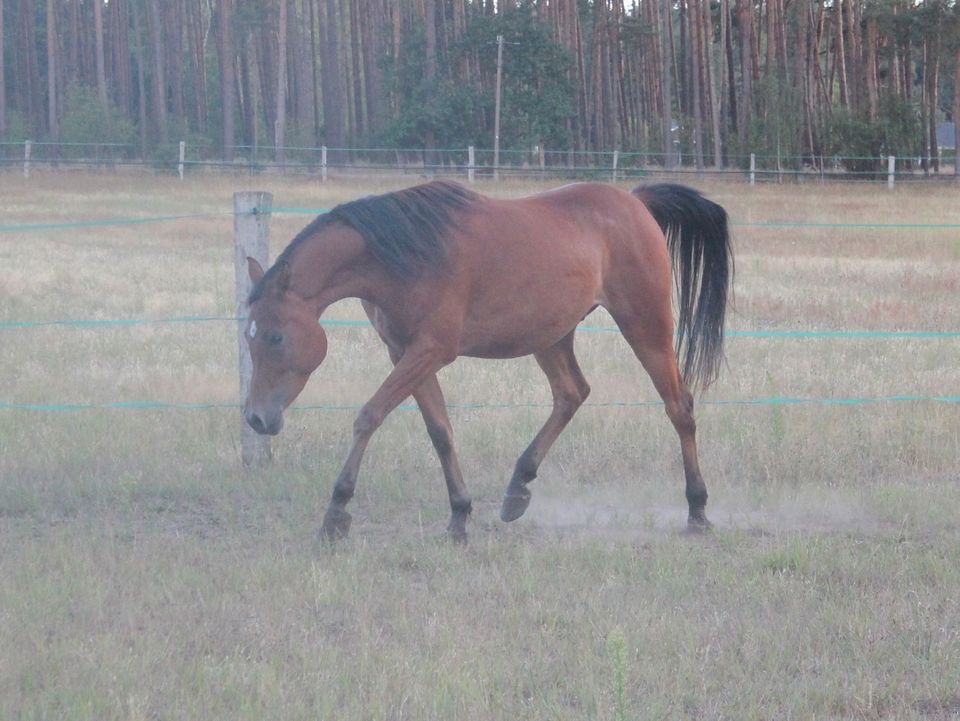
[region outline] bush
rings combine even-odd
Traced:
[[[114,104],[108,102],[106,108],[101,104],[95,88],[73,82],[67,89],[64,114],[61,126],[61,142],[77,144],[131,144],[134,138],[134,126]],[[82,149],[78,149],[81,155],[88,154]],[[109,153],[114,156],[120,153]]]
[[[877,122],[871,123],[865,118],[848,111],[835,111],[830,126],[830,152],[835,155],[852,158],[845,164],[849,170],[861,172],[883,170],[882,156],[892,155],[904,158],[914,154],[916,138],[922,137],[919,119],[913,106],[908,101],[887,97],[880,102]]]

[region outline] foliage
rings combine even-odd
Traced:
[[[434,78],[428,78],[426,72],[425,54],[426,41],[423,25],[419,24],[404,37],[400,61],[386,64],[387,75],[398,104],[393,121],[385,131],[384,142],[397,147],[425,147],[431,135],[435,147],[461,146],[476,142],[477,138],[471,135],[471,127],[476,127],[480,108],[480,95],[476,88],[456,83],[440,69]],[[438,59],[438,68],[450,65],[450,58]]]
[[[387,75],[398,104],[393,121],[385,133],[384,141],[391,145],[420,147],[427,145],[431,136],[436,147],[462,147],[466,145],[492,146],[496,97],[490,92],[491,84],[464,83],[456,71],[469,55],[479,57],[481,72],[486,78],[496,76],[497,35],[504,35],[501,117],[501,147],[527,147],[541,143],[554,148],[567,147],[570,141],[567,122],[573,111],[574,90],[568,76],[571,58],[566,49],[552,40],[548,28],[534,18],[527,1],[517,7],[506,7],[497,17],[470,13],[465,34],[449,49],[438,49],[437,74],[433,79],[426,76],[426,39],[422,23],[405,36],[400,61],[386,64]]]
[[[501,145],[525,147],[541,143],[553,148],[566,148],[571,140],[566,124],[574,109],[574,89],[567,72],[573,61],[567,50],[552,40],[548,29],[534,18],[526,2],[519,7],[507,10],[497,17],[480,17],[473,29],[472,44],[481,51],[481,56],[491,71],[495,73],[496,51],[496,34],[503,34],[506,45],[504,49]],[[483,58],[483,48],[487,48],[487,57]]]
[[[31,139],[32,131],[29,121],[22,112],[12,111],[7,113],[6,122],[6,130],[0,138],[3,142],[10,142],[19,143]]]
[[[798,159],[802,154],[802,131],[803,127],[802,98],[798,88],[784,81],[782,77],[763,77],[755,86],[755,100],[764,111],[751,114],[748,144],[749,152],[753,152],[761,157]]]
[[[64,114],[61,125],[61,141],[65,143],[106,144],[128,144],[134,140],[134,126],[115,105],[109,102],[105,106],[100,102],[95,88],[77,83],[71,83],[67,88]]]
[[[849,169],[856,171],[881,170],[881,156],[891,155],[905,157],[915,154],[917,138],[922,137],[920,122],[915,109],[909,102],[893,97],[885,96],[880,100],[878,120],[873,124],[861,115],[841,110],[835,111],[831,120],[829,152],[834,155],[851,158],[847,163]]]

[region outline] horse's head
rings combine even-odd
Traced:
[[[259,434],[275,435],[281,430],[283,423],[283,412],[302,390],[310,375],[324,359],[327,349],[326,334],[318,322],[315,308],[289,291],[290,280],[288,268],[285,264],[275,270],[251,300],[245,336],[250,350],[253,368],[249,392],[244,408],[244,415],[248,424]],[[248,272],[255,286],[264,278],[264,270],[256,260],[248,257]]]

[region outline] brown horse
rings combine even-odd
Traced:
[[[355,419],[352,444],[324,518],[321,532],[330,540],[348,534],[351,518],[345,507],[354,493],[358,470],[368,441],[387,415],[412,394],[417,402],[444,472],[452,514],[447,533],[456,540],[464,540],[471,502],[452,442],[452,430],[436,373],[459,356],[510,358],[533,354],[546,375],[553,393],[553,410],[543,427],[518,459],[499,514],[507,522],[523,515],[532,497],[528,488],[548,450],[591,390],[574,356],[573,341],[577,324],[598,305],[607,309],[654,383],[680,439],[691,529],[707,528],[707,491],[698,465],[691,391],[715,380],[722,358],[724,319],[732,262],[725,210],[690,188],[665,184],[637,188],[632,193],[598,183],[575,184],[517,200],[486,198],[452,182],[436,182],[347,203],[316,219],[300,232],[266,273],[254,259],[247,259],[254,288],[250,295],[247,337],[253,361],[253,376],[244,411],[247,422],[260,434],[279,433],[284,412],[325,357],[328,341],[317,319],[329,305],[345,297],[360,297],[395,366]],[[675,272],[679,305],[675,348],[671,266]]]

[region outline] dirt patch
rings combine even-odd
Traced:
[[[566,533],[575,532],[622,535],[631,538],[662,535],[686,530],[687,508],[681,494],[675,504],[662,501],[650,502],[634,498],[619,496],[612,492],[571,495],[536,493],[524,520],[541,529]],[[759,508],[745,501],[740,506],[735,498],[719,500],[708,505],[708,515],[717,530],[738,531],[761,536],[783,533],[852,533],[868,535],[881,531],[885,524],[870,516],[854,498],[845,494],[822,494],[816,498],[778,499]]]

